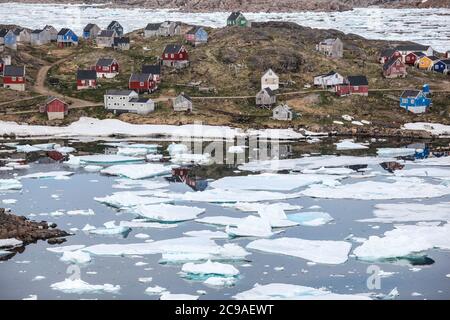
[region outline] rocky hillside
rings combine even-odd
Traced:
[[[194,12],[231,11],[238,10],[252,12],[283,12],[308,11],[341,11],[350,10],[355,7],[365,7],[374,5],[388,7],[418,7],[422,8],[431,7],[450,7],[450,0],[429,0],[425,1],[419,0],[279,0],[275,1],[269,0],[112,0],[111,2],[117,6],[125,6],[155,8],[178,8],[185,11]],[[101,0],[46,0],[45,3],[83,3],[92,4],[105,3]],[[37,0],[16,0],[16,2],[31,3],[37,3]],[[0,0],[0,2],[8,2],[8,0]]]

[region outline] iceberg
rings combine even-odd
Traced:
[[[115,286],[110,284],[98,285],[92,285],[80,279],[70,280],[72,279],[65,279],[64,281],[52,284],[50,287],[54,290],[60,291],[66,293],[84,294],[105,293],[109,293],[116,294],[120,291],[121,287],[118,285]]]
[[[371,300],[368,296],[364,295],[336,294],[324,289],[319,289],[291,284],[271,283],[272,284],[262,285],[256,284],[252,289],[236,294],[233,298],[237,300]]]
[[[163,222],[168,223],[174,223],[197,219],[198,214],[199,215],[205,212],[205,209],[200,208],[196,207],[180,206],[168,204],[159,204],[155,205],[142,205],[131,208],[129,212],[151,221]]]
[[[149,197],[145,196],[142,192],[118,192],[111,195],[102,198],[100,197],[95,197],[94,200],[116,208],[123,208],[132,207],[140,205],[147,205],[163,203],[172,202],[172,200],[168,198]]]
[[[88,209],[86,210],[75,210],[67,211],[66,214],[70,216],[91,216],[95,215],[95,213],[92,209]]]
[[[63,180],[62,177],[66,177],[70,176],[74,174],[74,172],[64,171],[51,171],[49,172],[41,172],[27,175],[19,177],[19,179],[52,179]]]
[[[338,150],[356,150],[366,149],[370,148],[366,146],[361,144],[356,143],[352,140],[344,140],[338,143],[335,143],[337,151]]]
[[[121,226],[117,226],[115,225],[115,221],[112,221],[104,223],[104,228],[97,228],[90,230],[89,229],[89,233],[99,235],[115,235],[120,234],[126,236],[131,230],[132,229],[127,227]]]
[[[84,252],[80,250],[76,250],[78,251],[65,251],[60,259],[62,262],[78,264],[87,264],[91,262],[91,257],[89,253]]]
[[[149,287],[145,290],[145,294],[150,295],[160,295],[167,291],[167,289],[159,286],[155,286],[153,287]]]
[[[239,275],[240,271],[233,266],[229,264],[225,264],[208,260],[207,262],[198,264],[192,263],[187,263],[183,265],[181,271],[184,276],[190,279],[201,280],[214,276],[215,277],[221,276],[222,277],[235,277]]]
[[[163,155],[161,154],[149,154],[146,156],[146,160],[149,162],[159,162],[163,159]]]
[[[330,264],[341,264],[346,262],[352,245],[350,243],[343,241],[307,240],[296,238],[280,238],[276,239],[262,239],[251,242],[245,247],[248,249],[252,249],[266,252],[286,255],[300,258],[317,263]]]
[[[331,187],[320,185],[314,185],[305,190],[300,192],[302,195],[315,198],[340,199],[378,200],[395,199],[409,199],[430,198],[439,197],[450,194],[450,189],[446,186],[427,183],[424,180],[416,178],[399,178],[395,177],[393,183],[374,181],[367,181]]]
[[[233,203],[246,201],[247,202],[253,202],[270,201],[291,199],[300,197],[300,193],[282,193],[263,191],[253,191],[233,190],[213,189],[209,189],[202,192],[189,192],[182,194],[174,194],[170,196],[175,200],[203,202],[218,203]]]
[[[273,191],[290,191],[313,184],[318,184],[322,183],[335,185],[336,180],[341,179],[341,177],[335,176],[300,174],[267,174],[244,176],[237,176],[225,177],[215,181],[210,184],[213,188],[228,190],[250,190]]]
[[[414,156],[416,152],[416,149],[408,148],[379,148],[377,151],[378,156],[383,157],[396,157],[394,158],[401,157]]]
[[[88,165],[83,168],[83,169],[88,172],[98,172],[102,170],[104,168],[101,166],[92,165]]]
[[[89,156],[71,157],[73,163],[77,161],[82,164],[95,164],[100,165],[98,164],[105,165],[118,164],[142,162],[146,159],[139,157],[134,157],[115,155],[87,155]]]
[[[101,170],[101,174],[124,177],[131,179],[143,179],[150,178],[163,175],[170,174],[173,166],[166,166],[162,164],[146,163],[148,164],[126,165],[117,165]]]
[[[227,226],[225,230],[227,234],[228,234],[232,237],[260,237],[265,238],[274,235],[271,224],[267,220],[253,216],[250,216],[240,220],[235,227],[231,226]]]
[[[237,278],[235,277],[218,277],[212,276],[214,277],[208,277],[203,283],[208,286],[217,287],[230,287],[235,285],[237,281]]]
[[[432,204],[410,203],[382,204],[375,205],[374,214],[376,218],[366,219],[357,221],[372,223],[386,223],[409,222],[436,221],[450,221],[450,202],[445,202],[443,203]]]
[[[299,213],[291,214],[287,215],[288,219],[299,224],[303,226],[319,226],[324,225],[334,220],[328,213],[320,212],[303,212]]]
[[[0,179],[0,191],[15,190],[20,190],[22,189],[22,185],[20,181],[16,179]]]
[[[23,242],[20,240],[13,238],[9,238],[7,239],[0,239],[0,248],[9,248],[18,247],[23,245]]]
[[[450,250],[450,224],[448,223],[442,226],[404,225],[395,226],[395,230],[387,231],[384,235],[384,237],[372,236],[360,246],[356,248],[353,252],[358,259],[366,261],[371,261],[395,259],[421,256],[425,256],[425,251],[432,249]]]

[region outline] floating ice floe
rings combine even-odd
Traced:
[[[150,162],[159,162],[163,159],[163,155],[161,154],[149,154],[146,156],[146,160]]]
[[[162,175],[170,174],[173,166],[166,166],[162,164],[146,163],[148,164],[121,165],[117,165],[101,170],[101,174],[124,177],[132,179],[143,179],[150,178]]]
[[[209,259],[214,261],[221,260],[243,260],[249,253],[240,246],[233,244],[227,244],[220,246],[210,239],[191,237],[184,237],[151,242],[128,244],[100,244],[87,247],[82,250],[95,255],[115,256],[128,255],[142,255],[163,254],[163,259],[168,260],[177,259],[175,260],[180,261],[179,257],[182,256],[187,261],[207,260]]]
[[[446,202],[442,203],[432,204],[410,203],[382,204],[376,204],[374,212],[375,218],[360,220],[361,222],[384,223],[409,222],[434,221],[450,221],[450,202]]]
[[[252,138],[257,138],[261,140],[268,139],[273,141],[280,140],[296,140],[306,138],[302,133],[297,132],[290,128],[286,129],[257,129],[259,130],[251,129],[247,129],[247,135]],[[323,135],[323,133],[319,133],[319,134],[305,130],[304,131],[305,135],[309,136],[318,135]]]
[[[338,180],[342,177],[336,176],[301,174],[274,174],[264,173],[266,174],[243,176],[237,176],[225,177],[215,181],[210,184],[213,188],[228,190],[251,190],[274,191],[290,191],[313,184],[319,184],[336,185]]]
[[[19,179],[49,179],[62,180],[65,178],[63,177],[68,177],[74,174],[74,172],[64,171],[50,171],[48,172],[41,172],[27,175],[19,177]]]
[[[98,172],[102,170],[104,168],[101,166],[92,165],[88,165],[83,168],[83,169],[88,172]]]
[[[292,227],[298,225],[298,223],[294,222],[288,218],[284,210],[279,206],[267,206],[259,209],[258,214],[260,218],[268,222],[271,227],[276,228]]]
[[[150,295],[160,295],[167,291],[167,289],[159,286],[155,286],[153,287],[149,287],[145,290],[145,294]]]
[[[142,188],[148,190],[160,189],[165,188],[169,186],[169,183],[168,183],[164,181],[144,180],[121,179],[120,179],[116,180],[116,184],[113,185],[113,188],[120,189],[127,189]]]
[[[196,207],[180,206],[167,204],[159,204],[155,205],[143,205],[134,207],[128,211],[150,221],[164,222],[167,223],[174,223],[197,219],[198,214],[199,215],[205,212],[205,209],[200,208]]]
[[[271,283],[272,284],[262,285],[256,284],[252,289],[237,294],[232,298],[239,300],[371,300],[368,296],[362,295],[339,294],[331,292],[325,289],[319,289],[291,284]]]
[[[160,300],[167,300],[171,301],[178,300],[182,301],[189,300],[198,300],[199,298],[199,296],[198,295],[180,294],[174,294],[167,292],[161,293]]]
[[[147,205],[163,203],[171,202],[173,199],[165,198],[153,197],[145,196],[145,193],[139,192],[118,192],[111,195],[102,198],[100,197],[95,197],[94,200],[116,208],[125,208],[132,207],[140,205]]]
[[[199,230],[201,231],[189,231],[184,233],[184,235],[192,237],[197,237],[209,239],[227,239],[228,237],[227,233],[219,231],[203,230]]]
[[[134,237],[138,239],[149,239],[150,237],[149,235],[140,233],[138,235],[137,233]]]
[[[304,174],[316,174],[331,175],[342,175],[346,176],[355,173],[355,171],[351,169],[347,168],[329,168],[321,167],[323,168],[315,169],[305,169],[301,171]]]
[[[394,172],[395,175],[401,177],[428,177],[432,178],[449,180],[450,178],[450,169],[437,168],[429,167],[431,168],[426,167],[423,167],[419,168],[399,170],[398,170]]]
[[[75,210],[67,211],[66,214],[70,216],[91,216],[95,215],[95,213],[92,209],[88,209],[86,210]]]
[[[415,155],[416,151],[416,149],[410,148],[379,148],[377,151],[378,156],[383,157],[402,157],[411,156]]]
[[[424,256],[426,250],[435,249],[450,250],[450,224],[448,223],[442,226],[429,226],[403,225],[395,226],[395,229],[385,233],[384,237],[372,236],[360,246],[356,248],[353,252],[358,259],[368,261],[387,260],[391,259]]]
[[[224,216],[207,216],[209,217],[199,218],[201,219],[196,219],[196,222],[200,223],[213,225],[220,226],[236,226],[241,222],[243,218],[230,217]]]
[[[272,230],[272,226],[267,220],[253,216],[248,217],[244,218],[239,221],[236,226],[227,226],[225,230],[231,237],[261,237],[263,238],[270,237],[275,234]]]
[[[16,179],[0,179],[0,191],[15,190],[20,190],[22,189],[22,185],[20,181]]]
[[[407,123],[403,125],[402,129],[404,130],[425,131],[437,136],[443,136],[450,135],[450,126],[442,124],[436,123],[415,122],[417,123]]]
[[[392,182],[366,181],[332,187],[321,185],[314,185],[305,190],[300,192],[302,195],[317,198],[340,199],[378,200],[389,199],[406,199],[429,198],[439,197],[450,194],[450,189],[446,186],[427,183],[424,180],[416,178],[399,178],[395,177]]]
[[[121,147],[123,148],[118,148],[117,155],[124,156],[138,157],[139,156],[145,156],[149,153],[149,149],[145,148],[133,148]]]
[[[300,197],[299,193],[282,193],[263,191],[256,191],[232,190],[213,189],[209,189],[202,192],[189,192],[182,194],[173,194],[169,195],[173,200],[192,201],[200,202],[221,203],[250,202],[273,201],[291,199]]]
[[[351,248],[350,242],[340,241],[310,240],[306,240],[297,238],[279,238],[277,239],[264,239],[256,240],[248,244],[246,248],[267,252],[292,256],[318,263],[329,264],[341,264],[347,261],[349,252]]]
[[[46,277],[44,276],[37,276],[33,278],[32,281],[41,281],[46,279]]]
[[[151,277],[147,277],[143,278],[139,278],[138,281],[142,283],[148,283],[153,281],[153,278]]]
[[[84,245],[71,245],[67,246],[53,247],[47,248],[47,252],[48,251],[55,253],[62,253],[66,252],[77,251],[84,248],[86,246]]]
[[[362,144],[355,143],[353,140],[344,140],[338,143],[335,143],[337,151],[338,150],[353,150],[368,149],[368,147]]]
[[[115,235],[120,234],[124,235],[129,233],[132,229],[127,227],[121,226],[116,226],[115,221],[112,221],[104,223],[104,228],[96,228],[88,231],[92,234],[103,235]]]
[[[12,204],[16,204],[17,202],[17,200],[15,199],[5,199],[1,201],[3,202],[1,203],[9,205]]]
[[[203,283],[208,286],[217,287],[230,287],[235,285],[237,281],[237,278],[235,277],[218,277],[214,276],[212,277],[208,277]]]
[[[28,145],[17,145],[16,147],[16,151],[19,152],[29,153],[34,152],[42,151],[43,150],[39,148],[34,146]]]
[[[204,153],[206,154],[198,154],[182,153],[178,153],[173,155],[170,161],[173,163],[181,165],[191,164],[206,165],[210,164],[212,161],[210,154]]]
[[[75,251],[65,251],[60,259],[62,262],[80,264],[86,264],[90,262],[91,262],[91,257],[89,253],[81,251],[82,250],[79,250]]]
[[[300,210],[304,207],[297,205],[292,205],[288,203],[257,203],[241,202],[237,202],[239,203],[225,204],[221,205],[224,207],[236,208],[235,209],[245,212],[257,212],[262,209],[267,208],[276,209],[280,209],[286,211]]]
[[[173,143],[168,146],[167,150],[172,157],[177,154],[184,154],[188,153],[188,146],[184,144],[179,144]]]
[[[118,285],[115,286],[110,284],[98,285],[92,285],[80,279],[70,280],[72,279],[65,279],[64,281],[52,284],[50,287],[54,290],[60,291],[66,293],[84,294],[105,293],[110,293],[115,294],[119,292],[121,287]]]
[[[287,215],[288,219],[299,224],[303,226],[319,226],[324,225],[334,220],[328,213],[320,212],[303,212],[299,213],[291,214]]]
[[[0,239],[0,248],[11,248],[21,246],[23,245],[23,242],[20,240],[13,238],[9,238],[7,239]]]
[[[413,163],[416,165],[431,166],[433,166],[450,167],[450,156],[446,156],[448,157],[432,158],[430,158],[417,160]]]
[[[129,221],[120,221],[119,225],[125,227],[136,229],[142,228],[143,229],[149,228],[162,229],[176,228],[177,224],[158,223],[154,222],[147,222],[146,220],[136,219],[135,220]]]
[[[183,265],[181,271],[183,275],[187,278],[195,280],[204,280],[210,277],[236,277],[241,273],[234,266],[229,264],[225,264],[208,260],[207,262],[198,264],[192,263],[187,263]]]
[[[74,163],[77,159],[78,160],[80,164],[95,164],[99,165],[99,164],[103,165],[120,164],[130,163],[143,162],[145,158],[141,157],[134,157],[115,155],[87,155],[89,156],[72,157]]]

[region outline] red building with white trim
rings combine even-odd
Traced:
[[[361,75],[357,75],[359,76],[348,76],[344,84],[340,85],[336,85],[335,89],[337,96],[354,95],[368,96],[369,86],[368,81],[366,77]]]
[[[148,73],[134,73],[130,76],[129,83],[129,89],[135,91],[139,93],[148,92],[150,93],[155,91],[157,89],[157,85],[155,81],[154,80],[153,75]]]
[[[6,88],[18,91],[25,91],[26,79],[26,75],[25,66],[17,66],[7,65],[3,67],[3,87]]]

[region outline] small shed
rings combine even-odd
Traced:
[[[83,38],[86,40],[93,40],[97,37],[101,30],[99,26],[96,24],[91,23],[87,24],[83,30]]]
[[[128,37],[116,37],[114,38],[113,47],[115,49],[125,51],[130,50],[130,38]]]
[[[227,26],[232,26],[249,27],[252,25],[251,24],[241,12],[232,12],[228,18],[227,21]]]
[[[61,100],[61,99],[54,97],[50,97],[45,103],[44,105],[40,107],[40,112],[43,113],[47,113],[49,121],[50,120],[62,120],[68,113],[68,104]]]
[[[269,108],[273,107],[276,103],[276,96],[274,92],[274,91],[269,88],[265,88],[256,94],[256,106],[258,107],[265,108]]]
[[[178,112],[179,111],[186,111],[191,112],[193,109],[193,105],[191,97],[190,97],[184,93],[182,93],[173,99],[173,110]]]
[[[186,33],[185,38],[187,42],[195,46],[209,42],[208,41],[208,34],[204,28],[200,26],[196,26],[191,29]]]
[[[282,104],[273,109],[273,119],[283,121],[290,121],[294,119],[296,115],[294,111],[286,104]]]

